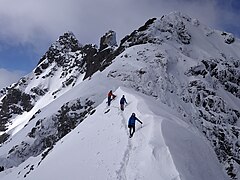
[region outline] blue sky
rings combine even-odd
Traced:
[[[34,47],[28,44],[23,44],[25,45],[6,45],[1,51],[0,62],[0,66],[3,68],[5,68],[11,71],[18,70],[28,72],[30,72],[36,64],[36,60],[40,58],[39,57],[40,54],[34,51]]]
[[[231,32],[238,37],[240,36],[240,0],[146,0],[103,0],[99,1],[93,0],[33,0],[26,0],[22,1],[16,0],[0,0],[0,68],[0,88],[16,81],[16,77],[19,77],[32,71],[38,62],[40,58],[47,50],[51,43],[55,41],[60,35],[67,31],[72,31],[77,37],[82,44],[90,43],[94,43],[98,45],[100,37],[107,31],[111,29],[117,32],[117,38],[119,40],[143,24],[150,18],[155,17],[160,17],[173,11],[180,11],[185,13],[194,18],[198,19],[203,23],[215,29]],[[13,79],[9,78],[9,73],[16,75]],[[1,81],[6,83],[1,85]]]

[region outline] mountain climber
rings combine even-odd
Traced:
[[[124,103],[128,104],[127,103],[127,102],[124,95],[123,95],[121,99],[120,100],[120,108],[123,112],[124,110]]]
[[[132,113],[131,117],[129,118],[128,125],[130,136],[129,135],[130,139],[133,135],[135,131],[135,123],[136,119],[139,123],[144,124],[136,117],[135,113]]]
[[[113,94],[111,89],[108,94],[108,106],[110,106],[111,101],[117,96]]]
[[[4,171],[4,166],[0,166],[0,172]]]

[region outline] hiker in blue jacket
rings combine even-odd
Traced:
[[[123,95],[121,99],[120,100],[120,108],[123,112],[124,110],[124,103],[128,104],[127,103],[127,102],[124,95]]]
[[[132,113],[131,117],[129,118],[128,125],[130,136],[129,135],[130,139],[133,135],[135,131],[135,123],[136,119],[139,123],[144,124],[136,117],[135,113]]]

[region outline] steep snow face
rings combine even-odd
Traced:
[[[158,102],[151,98],[138,93],[132,90],[121,87],[114,93],[118,96],[111,104],[109,113],[104,113],[106,109],[106,99],[97,107],[95,113],[85,119],[79,126],[58,142],[45,158],[41,162],[41,156],[29,159],[18,167],[14,169],[0,173],[1,180],[14,179],[56,179],[61,180],[69,178],[73,180],[82,179],[137,179],[141,180],[154,179],[161,179],[166,180],[174,179],[178,180],[183,179],[210,180],[214,179],[223,180],[227,179],[214,153],[211,149],[208,143],[198,132],[194,127],[190,126],[181,119],[181,116],[162,103]],[[143,121],[143,125],[137,124],[134,136],[129,140],[128,133],[127,122],[132,112],[136,113],[137,117]],[[120,98],[124,93],[128,103],[123,112],[119,109],[119,102]],[[55,163],[60,161],[65,163]]]

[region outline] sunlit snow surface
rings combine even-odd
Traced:
[[[222,180],[227,179],[224,174],[213,151],[204,138],[193,128],[180,119],[177,114],[163,104],[154,101],[150,98],[125,88],[121,87],[116,90],[117,99],[112,102],[109,112],[105,114],[106,106],[106,100],[96,108],[96,112],[91,116],[84,120],[78,127],[56,144],[54,148],[42,163],[38,166],[39,157],[29,159],[11,172],[11,169],[0,174],[1,180],[19,179],[32,179],[36,180],[49,179],[56,179],[61,180],[70,179],[74,180],[81,179],[157,179],[167,180],[174,179],[194,179],[198,180],[207,179],[211,180],[214,179]],[[128,136],[127,122],[132,112],[135,112],[138,118],[143,121],[143,125],[136,124],[136,131],[131,140]],[[124,94],[126,96],[128,103],[123,113],[119,108],[119,97]],[[29,170],[32,165],[33,170],[24,178],[23,177]],[[29,165],[29,167],[23,168]]]

